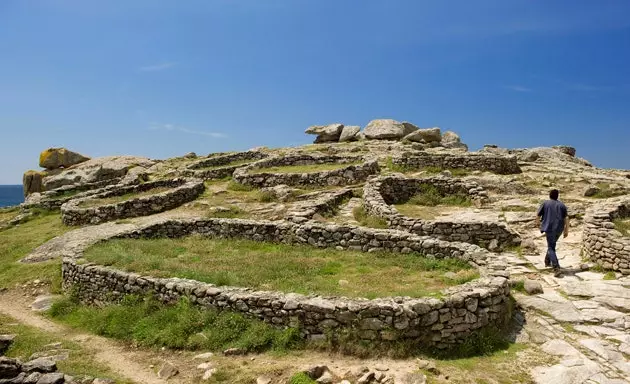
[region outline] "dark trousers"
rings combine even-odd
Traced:
[[[556,252],[556,246],[557,242],[561,236],[562,232],[553,233],[547,232],[546,237],[548,247],[545,259],[545,264],[548,265],[550,264],[553,268],[560,268],[559,263]]]

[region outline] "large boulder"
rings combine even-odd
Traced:
[[[370,121],[363,131],[365,136],[367,139],[390,140],[394,140],[401,139],[419,128],[410,123],[403,123],[390,119],[379,119]]]
[[[340,136],[344,127],[343,124],[335,123],[335,124],[316,126],[312,126],[306,129],[304,133],[318,135],[314,142],[316,143],[331,142],[335,142],[339,141]]]
[[[88,161],[90,158],[64,148],[50,148],[41,152],[39,159],[39,166],[48,169],[68,168],[73,165]]]
[[[24,196],[27,196],[33,193],[38,193],[43,191],[43,180],[45,173],[33,170],[28,170],[30,171],[25,172],[23,176],[23,188]]]
[[[557,145],[559,146],[552,146],[552,148],[557,150],[572,157],[575,157],[576,155],[576,150],[574,147],[562,145]]]
[[[357,140],[357,136],[359,133],[361,128],[358,126],[344,126],[342,130],[341,134],[339,138],[339,142],[344,142]]]
[[[446,131],[442,136],[441,143],[443,147],[449,148],[453,148],[462,149],[467,151],[468,147],[466,144],[462,143],[460,137],[456,133],[451,131]]]
[[[57,174],[45,177],[43,180],[43,188],[46,190],[52,190],[67,185],[79,185],[102,182],[110,180],[114,182],[125,176],[130,169],[138,167],[148,168],[155,164],[155,161],[143,157],[131,156],[111,156],[107,157],[96,158],[71,167]]]
[[[435,128],[419,129],[405,136],[404,139],[414,142],[426,143],[437,142],[441,142],[441,131],[439,127],[433,127]]]

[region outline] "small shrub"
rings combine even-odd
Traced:
[[[356,221],[357,221],[363,226],[374,228],[378,228],[383,229],[388,228],[387,220],[383,218],[371,215],[368,214],[363,205],[353,208],[353,215]]]
[[[273,202],[278,200],[276,194],[270,191],[261,191],[259,194],[258,198],[260,202]]]
[[[251,186],[239,183],[232,180],[228,183],[227,188],[228,190],[235,191],[245,192],[252,191],[254,188]]]
[[[486,328],[471,335],[461,344],[446,352],[446,356],[450,358],[463,358],[475,356],[488,356],[499,350],[504,350],[509,347],[509,343],[499,329],[493,328]]]
[[[514,279],[512,282],[511,289],[516,291],[518,292],[525,293],[524,282],[524,280],[518,280],[514,281]]]
[[[616,280],[616,276],[615,272],[611,271],[607,271],[609,272],[606,272],[603,278],[603,280]]]

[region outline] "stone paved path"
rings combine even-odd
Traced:
[[[508,263],[510,272],[516,280],[519,275],[541,282],[545,293],[531,296],[514,292],[517,302],[526,312],[525,325],[517,340],[538,344],[543,351],[551,356],[549,366],[534,367],[531,372],[536,383],[573,384],[587,383],[612,384],[630,383],[630,277],[618,275],[612,280],[604,280],[604,273],[582,270],[583,261],[580,256],[581,228],[573,230],[569,237],[559,242],[558,251],[565,274],[560,278],[553,277],[551,270],[544,267],[545,239],[535,234],[535,242],[540,254],[521,257],[514,254],[504,254],[500,256]]]

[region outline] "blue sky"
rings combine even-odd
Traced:
[[[162,158],[194,151],[199,154],[264,145],[275,147],[312,142],[303,132],[308,125],[336,122],[363,126],[374,117],[408,120],[422,127],[438,126],[458,132],[474,150],[489,142],[510,148],[562,144],[577,146],[578,155],[604,167],[630,168],[630,2],[626,0],[483,0],[389,1],[356,0],[208,0],[201,1],[119,0],[86,1],[82,0],[4,0],[0,2],[0,150],[0,184],[17,184],[25,170],[37,167],[38,152],[50,146],[64,146],[90,156],[131,154]]]

